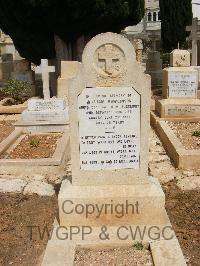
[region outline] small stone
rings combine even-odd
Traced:
[[[186,177],[182,179],[177,182],[178,187],[184,191],[191,190],[200,189],[200,177],[198,176],[194,176],[190,177]]]
[[[190,177],[194,175],[194,171],[192,170],[188,171],[183,171],[183,175],[188,176],[186,177]]]
[[[45,179],[45,177],[41,175],[35,175],[33,178],[34,180],[39,181],[44,181]]]
[[[50,196],[50,197],[54,195],[55,193],[54,187],[50,184],[43,182],[35,180],[30,182],[29,182],[27,186],[25,188],[23,194],[25,195],[29,195],[36,194],[40,196]]]

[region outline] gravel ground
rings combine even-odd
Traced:
[[[35,135],[31,134],[24,137],[19,144],[14,149],[9,152],[9,151],[2,154],[1,158],[12,159],[27,159],[46,158],[51,158],[53,155],[55,151],[57,144],[58,139],[62,137],[62,134],[45,134]]]
[[[15,122],[12,121],[0,121],[0,142],[1,142],[11,134],[11,133],[14,129],[13,123]]]
[[[187,150],[194,149],[200,149],[200,137],[192,136],[195,131],[200,131],[200,122],[185,122],[187,123],[179,122],[166,122],[170,127]]]
[[[150,251],[146,250],[147,249],[142,250],[138,250],[133,247],[127,247],[129,248],[122,247],[121,248],[107,249],[98,249],[100,250],[92,249],[82,249],[78,251],[77,252],[75,257],[74,266],[84,266],[88,265],[93,266],[153,266],[152,258],[151,255]]]

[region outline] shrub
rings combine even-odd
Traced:
[[[34,138],[32,139],[31,139],[29,143],[31,147],[37,148],[38,147],[40,142],[39,139]]]
[[[192,136],[199,137],[200,137],[200,131],[197,131],[193,132]]]
[[[17,80],[9,80],[6,86],[2,89],[1,90],[4,95],[8,97],[10,97],[14,99],[16,103],[23,103],[26,98],[27,100],[27,95],[30,94],[31,86],[31,85],[29,82]]]

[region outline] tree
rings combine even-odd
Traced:
[[[179,42],[181,48],[184,43],[188,34],[186,31],[186,26],[191,25],[192,21],[192,5],[191,0],[160,0],[160,7],[161,13],[162,27],[161,25],[162,31],[162,47],[165,52],[171,52],[173,49],[178,48],[178,44]]]
[[[55,35],[60,37],[65,43],[75,43],[80,36],[85,35],[89,37],[89,38],[99,33],[108,31],[119,32],[126,26],[136,24],[141,20],[144,15],[144,0],[58,0],[0,0],[0,28],[13,39],[16,49],[19,51],[20,55],[37,64],[39,64],[41,58],[55,58]]]

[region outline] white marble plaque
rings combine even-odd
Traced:
[[[196,98],[198,85],[197,73],[195,72],[179,72],[175,71],[177,72],[170,72],[169,75],[169,97],[185,98],[189,97],[190,98]]]
[[[200,106],[198,105],[178,105],[180,106],[174,105],[169,105],[171,106],[166,106],[166,107],[165,111],[168,116],[186,116],[184,117],[191,116],[199,116],[200,114]]]
[[[58,110],[64,110],[66,108],[66,104],[64,99],[56,99],[52,98],[50,99],[45,99],[47,100],[39,99],[32,99],[28,101],[28,110],[31,111],[41,111]]]
[[[79,127],[80,149],[80,169],[85,170],[122,169],[139,169],[140,163],[140,103],[141,97],[132,87],[124,88],[108,88],[86,88],[78,98],[79,114]]]

